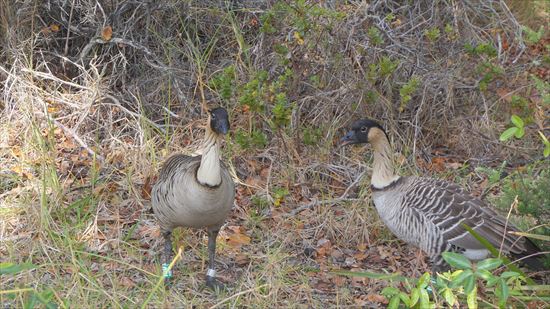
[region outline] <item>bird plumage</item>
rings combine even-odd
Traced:
[[[210,111],[202,148],[202,155],[194,157],[178,154],[174,155],[167,159],[160,171],[158,179],[152,190],[152,206],[164,236],[165,242],[163,257],[163,269],[169,264],[172,251],[171,244],[171,233],[173,229],[178,227],[201,228],[207,229],[208,235],[209,268],[207,272],[207,285],[213,288],[217,288],[221,286],[215,279],[214,265],[216,240],[219,230],[233,207],[235,194],[235,184],[226,167],[220,159],[220,145],[222,136],[229,131],[228,113],[222,108],[217,108]]]
[[[536,255],[540,251],[529,239],[509,233],[518,229],[478,198],[474,197],[458,185],[437,179],[411,176],[407,177],[396,175],[393,168],[391,147],[387,135],[379,124],[371,120],[361,120],[354,123],[351,130],[342,140],[343,145],[351,144],[372,143],[374,152],[373,175],[371,181],[373,202],[382,220],[397,237],[410,244],[417,246],[429,255],[436,270],[444,265],[441,253],[447,251],[459,251],[472,260],[479,260],[488,256],[490,252],[464,228],[463,224],[467,225],[497,248],[501,248],[505,254],[511,254],[517,257]],[[527,263],[539,268],[540,262],[536,259],[526,259]]]

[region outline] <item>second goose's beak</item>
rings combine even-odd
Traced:
[[[356,132],[352,130],[348,132],[347,132],[345,136],[343,136],[340,140],[340,147],[347,146],[345,145],[355,144],[359,143],[359,142],[355,133]]]
[[[227,134],[229,130],[229,123],[228,121],[224,119],[224,120],[217,121],[215,125],[215,128],[218,134]]]

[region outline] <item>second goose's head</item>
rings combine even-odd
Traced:
[[[224,135],[228,133],[230,127],[228,114],[225,108],[221,107],[218,107],[213,109],[209,110],[209,125],[212,131],[220,135]]]
[[[369,119],[362,119],[354,122],[351,127],[351,130],[347,132],[345,136],[341,138],[340,142],[340,146],[344,146],[348,145],[370,143],[375,144],[383,139],[387,138],[386,133],[380,124],[373,120]]]

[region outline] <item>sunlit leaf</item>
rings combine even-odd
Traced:
[[[477,295],[477,287],[474,286],[474,287],[471,292],[467,294],[467,300],[468,308],[473,309],[474,309],[478,308]]]
[[[420,293],[418,288],[413,288],[411,291],[410,307],[413,307],[418,301],[420,297]]]
[[[520,138],[524,136],[525,132],[525,129],[523,127],[519,127],[516,131],[514,135],[516,138]]]
[[[516,127],[520,128],[524,127],[524,123],[522,119],[518,116],[516,115],[512,115],[511,117],[511,121]]]
[[[475,278],[472,274],[471,276],[466,277],[464,281],[464,292],[469,295],[474,288],[475,286]]]
[[[501,259],[493,258],[489,258],[479,262],[477,265],[477,269],[480,270],[492,270],[502,265],[502,261]]]
[[[509,128],[502,133],[499,138],[500,141],[505,141],[509,139],[517,133],[515,132],[519,130],[518,129],[517,127],[513,127]]]
[[[460,269],[471,269],[472,267],[471,263],[466,257],[461,254],[460,254],[453,252],[444,252],[442,255],[445,261],[450,265],[455,268]]]
[[[398,295],[395,295],[390,301],[387,308],[390,309],[395,309],[399,308],[400,299]]]

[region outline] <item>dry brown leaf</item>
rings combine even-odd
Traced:
[[[150,200],[151,199],[152,183],[154,183],[156,177],[149,175],[148,175],[145,180],[145,182],[141,189],[141,197],[146,200]]]
[[[367,296],[367,300],[371,302],[373,302],[387,304],[388,302],[386,298],[384,296],[376,294],[368,294]]]
[[[248,265],[250,263],[250,259],[246,254],[242,253],[235,255],[235,263],[240,267]]]
[[[243,245],[246,245],[250,243],[251,239],[250,237],[244,234],[238,233],[234,233],[229,236],[227,240],[228,244],[233,247],[239,247]]]
[[[111,40],[113,31],[111,26],[107,26],[103,28],[101,32],[101,36],[103,40],[107,41]]]

